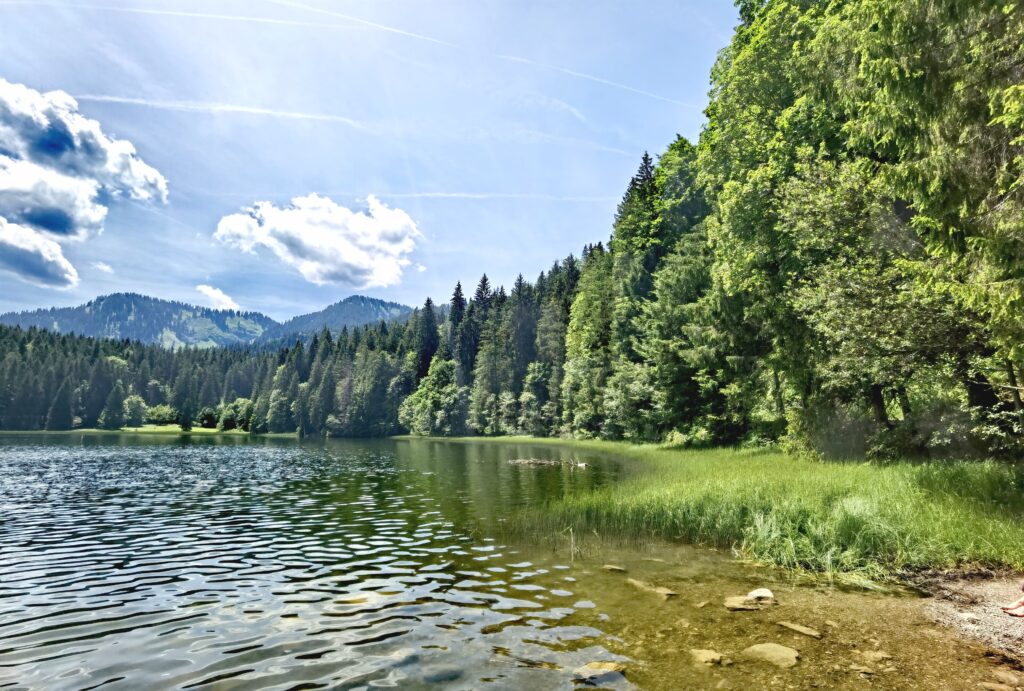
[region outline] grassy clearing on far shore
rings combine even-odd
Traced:
[[[821,462],[791,457],[776,451],[734,450],[684,450],[590,441],[552,441],[556,444],[585,450],[615,453],[637,464],[637,472],[613,486],[555,501],[523,518],[529,529],[560,531],[572,527],[576,534],[593,531],[603,535],[653,536],[738,549],[744,556],[788,568],[812,571],[849,581],[889,579],[902,571],[926,568],[959,568],[977,565],[1024,570],[1024,468],[995,462],[954,462],[877,464]],[[496,441],[535,442],[521,438]]]

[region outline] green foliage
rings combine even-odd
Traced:
[[[465,424],[468,389],[458,386],[455,373],[455,362],[435,356],[428,373],[414,393],[404,400],[399,409],[399,423],[415,435],[457,436],[465,433]]]
[[[142,426],[146,421],[148,410],[144,399],[135,393],[126,397],[123,404],[124,416],[124,426],[136,428]]]
[[[148,407],[145,417],[145,423],[152,425],[166,425],[178,423],[178,412],[171,406],[167,404],[160,404]]]

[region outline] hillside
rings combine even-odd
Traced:
[[[258,312],[241,312],[230,310],[217,310],[130,293],[118,293],[99,297],[81,306],[43,309],[0,315],[0,323],[27,328],[33,326],[63,333],[74,333],[87,336],[137,340],[169,347],[191,346],[206,347],[231,345],[251,342],[277,323],[272,319]]]
[[[272,341],[296,335],[309,336],[326,327],[335,332],[345,327],[350,328],[382,321],[402,320],[412,313],[411,307],[364,296],[350,296],[319,311],[294,317],[281,324],[277,324],[265,331],[260,337],[260,341]]]

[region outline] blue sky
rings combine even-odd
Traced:
[[[444,301],[457,279],[471,285],[486,271],[495,283],[509,284],[520,271],[531,279],[557,259],[608,236],[615,206],[645,149],[658,154],[678,133],[694,139],[702,126],[710,66],[737,21],[731,1],[681,0],[647,2],[475,0],[269,0],[181,2],[0,2],[0,79],[40,93],[62,90],[78,101],[73,117],[97,121],[110,151],[134,145],[129,167],[71,171],[94,185],[95,195],[74,208],[84,213],[106,207],[106,217],[64,234],[9,216],[6,237],[19,254],[0,258],[0,311],[81,303],[97,295],[126,290],[202,304],[235,304],[280,318],[310,311],[354,293],[419,304],[427,294]],[[4,185],[36,184],[12,152],[6,177],[0,169],[0,212],[4,211]],[[24,268],[37,259],[61,276],[52,281]],[[11,131],[0,119],[0,152],[14,149]],[[41,165],[60,168],[68,159],[50,156]]]

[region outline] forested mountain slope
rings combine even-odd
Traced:
[[[392,321],[407,318],[412,311],[410,307],[396,303],[363,296],[350,296],[319,311],[294,317],[267,329],[261,336],[260,340],[267,341],[291,337],[297,335],[307,337],[325,328],[335,332],[339,331],[343,328],[374,324],[381,321]]]
[[[0,315],[0,323],[27,328],[33,326],[58,332],[97,337],[136,340],[168,347],[191,346],[205,347],[233,345],[250,342],[278,323],[261,313],[212,309],[130,293],[118,293],[99,297],[83,305],[72,307],[42,309]]]
[[[307,339],[324,328],[336,332],[344,328],[407,318],[413,309],[400,304],[362,296],[350,296],[319,311],[290,319],[282,324],[261,313],[230,310],[218,310],[130,293],[120,293],[100,297],[77,307],[40,309],[0,315],[0,323],[24,328],[35,327],[60,332],[103,338],[126,339],[173,348],[183,346],[205,347],[228,346],[258,342],[265,343],[287,342],[297,338]]]

